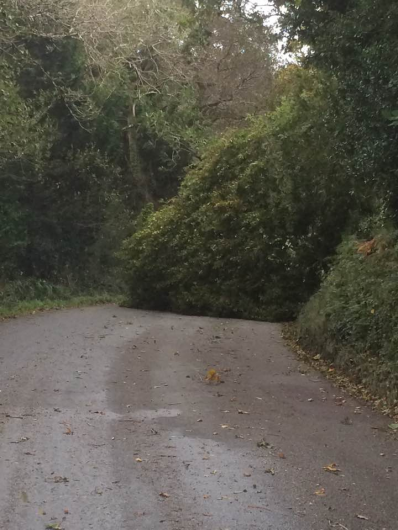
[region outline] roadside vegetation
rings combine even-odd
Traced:
[[[278,18],[278,28],[267,25],[267,15],[248,1],[104,0],[6,0],[0,9],[0,271],[0,307],[34,306],[39,300],[69,299],[87,293],[99,299],[127,294],[131,306],[224,316],[282,321],[297,320],[295,331],[298,345],[349,373],[357,381],[393,402],[398,400],[397,262],[398,196],[398,4],[385,0],[274,0],[273,12]],[[291,62],[281,62],[276,39],[282,39]]]
[[[241,3],[150,0],[107,1],[103,0],[4,0],[0,7],[0,306],[9,305],[10,294],[15,303],[56,298],[60,292],[62,300],[78,294],[106,292],[111,297],[121,292],[123,282],[116,254],[125,238],[133,232],[137,216],[145,205],[152,203],[155,207],[176,194],[186,168],[199,159],[206,142],[232,125],[241,127],[247,115],[260,113],[268,109],[267,95],[272,84],[275,65],[275,38],[264,25],[262,17],[255,11],[249,14]]]
[[[93,288],[73,288],[60,285],[55,285],[43,280],[30,279],[29,280],[9,282],[0,287],[0,319],[4,319],[26,314],[35,314],[36,312],[70,307],[77,307],[91,305],[98,305],[106,303],[122,303],[125,297],[120,293],[118,294],[114,289],[106,291],[97,287]]]
[[[349,238],[340,245],[337,256],[319,291],[313,296],[300,313],[296,333],[299,342],[305,350],[328,361],[339,370],[351,374],[356,383],[362,384],[375,395],[380,394],[388,398],[390,404],[398,404],[398,308],[396,303],[398,295],[398,241],[397,232],[383,230],[370,240]]]

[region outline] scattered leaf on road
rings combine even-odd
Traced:
[[[398,423],[392,423],[394,424],[390,424],[389,427],[390,429],[395,431],[398,430]]]
[[[205,380],[209,382],[213,382],[220,383],[221,381],[220,375],[219,375],[215,369],[212,369],[208,370]]]
[[[325,488],[321,488],[319,489],[314,492],[316,496],[324,497],[326,494]]]
[[[65,477],[61,476],[55,476],[46,479],[46,482],[52,482],[56,484],[63,483],[68,483],[69,481],[69,479]]]
[[[331,463],[323,468],[326,472],[328,472],[332,473],[337,474],[341,471],[337,466],[335,463]]]
[[[240,410],[238,410],[238,414],[243,414],[248,415],[251,413],[246,411]]]
[[[11,442],[9,443],[20,444],[18,443],[23,443],[29,440],[29,438],[25,437],[21,437],[19,440]]]
[[[66,435],[73,435],[73,431],[70,425],[66,423],[64,423],[64,425],[66,429],[67,430],[63,433]]]
[[[162,492],[159,494],[160,497],[168,499],[166,498],[170,498],[170,495],[168,493]]]
[[[361,515],[356,515],[357,518],[363,520],[369,520],[369,518],[365,516]]]
[[[141,463],[144,461],[140,458],[136,458],[135,460],[137,463]]]
[[[21,498],[24,503],[28,503],[29,502],[28,495],[25,491],[22,491],[21,494]]]
[[[275,470],[273,468],[269,468],[268,470],[267,468],[264,472],[268,474],[270,474],[274,476],[275,474]]]

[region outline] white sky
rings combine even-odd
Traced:
[[[271,4],[271,2],[265,2],[260,0],[257,2],[254,0],[249,2],[249,5],[251,5],[266,14],[272,14],[274,8]],[[269,23],[273,25],[277,23],[277,16],[274,16],[269,19]]]
[[[250,5],[266,14],[272,14],[274,9],[273,5],[265,0],[261,1],[261,0],[256,1],[252,0],[248,3]],[[283,51],[284,41],[280,40],[278,44],[279,51],[278,56],[281,63],[286,64],[292,62],[296,62],[292,54],[288,54]],[[273,26],[277,29],[278,27],[278,18],[276,14],[267,20],[268,25]]]

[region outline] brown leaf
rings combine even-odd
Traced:
[[[317,490],[313,493],[316,495],[322,497],[324,497],[326,494],[325,488],[321,488]]]
[[[73,431],[69,424],[68,425],[65,421],[63,424],[65,426],[66,430],[64,433],[66,435],[73,435]]]
[[[363,243],[359,243],[357,249],[358,253],[368,256],[372,254],[376,250],[377,242],[375,238],[371,240]]]
[[[162,492],[159,494],[160,497],[168,499],[166,498],[170,498],[170,495],[168,493]]]

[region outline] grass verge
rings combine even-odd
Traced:
[[[100,305],[110,303],[114,303],[121,304],[125,298],[119,295],[113,295],[103,293],[105,294],[72,296],[71,298],[65,299],[33,300],[17,302],[7,306],[0,306],[0,319],[14,318],[15,317],[38,312],[48,311],[52,309],[61,309],[87,306]]]
[[[29,279],[18,281],[10,282],[0,285],[0,319],[5,319],[27,314],[54,309],[59,309],[95,305],[99,305],[109,303],[122,303],[124,299],[120,293],[108,291],[104,289],[75,289],[62,285],[56,285],[43,280]]]

